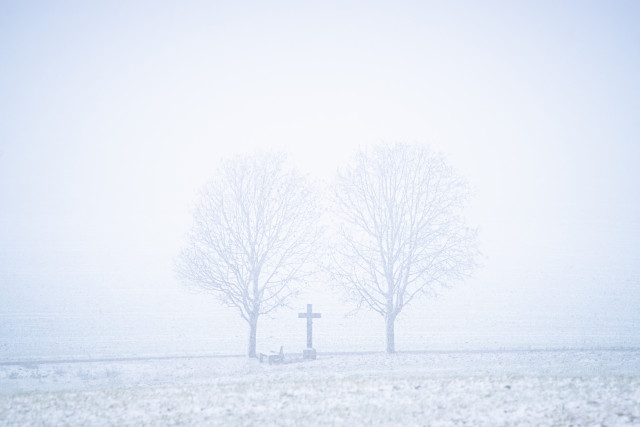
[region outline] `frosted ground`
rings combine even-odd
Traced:
[[[347,319],[332,306],[317,306],[324,316],[314,324],[314,343],[320,353],[317,361],[302,362],[299,355],[305,340],[305,326],[292,309],[262,323],[258,349],[265,352],[284,346],[289,364],[269,366],[242,356],[246,342],[246,328],[241,319],[213,310],[207,314],[119,315],[6,314],[0,317],[0,425],[157,425],[174,424],[251,425],[454,425],[532,424],[537,425],[640,425],[640,352],[635,320],[626,328],[607,329],[609,324],[600,318],[584,334],[574,328],[570,317],[550,327],[544,319],[528,322],[513,316],[506,322],[482,323],[482,315],[478,321],[461,323],[454,314],[438,324],[439,314],[406,319],[398,323],[398,354],[390,356],[377,352],[385,342],[378,318],[362,315]]]
[[[102,424],[121,425],[157,424],[272,425],[333,424],[354,425],[494,425],[499,424],[568,425],[573,424],[640,425],[640,350],[619,350],[601,351],[511,351],[402,353],[391,356],[378,353],[320,354],[317,361],[300,361],[298,354],[287,354],[287,364],[272,366],[242,357],[208,357],[105,360],[94,362],[6,362],[0,366],[0,423],[4,425],[59,424],[88,425]]]

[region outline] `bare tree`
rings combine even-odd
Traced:
[[[364,305],[384,316],[386,328],[386,353],[395,353],[395,320],[403,308],[421,295],[431,292],[438,285],[446,286],[470,273],[475,266],[474,257],[477,252],[475,243],[476,231],[467,228],[461,215],[468,193],[466,183],[457,176],[442,156],[434,154],[426,147],[416,145],[397,144],[378,146],[359,152],[352,163],[338,174],[336,185],[336,209],[341,221],[339,227],[340,240],[333,253],[330,270],[335,281],[347,287],[358,303],[358,308]]]
[[[259,154],[254,156],[238,156],[223,163],[216,178],[203,188],[193,214],[194,222],[187,245],[180,254],[177,266],[178,274],[188,283],[205,290],[213,291],[224,304],[237,309],[249,325],[248,356],[256,356],[256,340],[258,317],[285,305],[309,272],[308,263],[317,235],[316,227],[318,215],[312,190],[305,178],[293,170],[286,169],[283,155]]]

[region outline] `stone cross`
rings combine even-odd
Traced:
[[[312,304],[307,304],[307,311],[304,313],[299,313],[298,316],[300,318],[307,318],[307,348],[312,348],[312,318],[321,318],[321,313],[312,313]]]

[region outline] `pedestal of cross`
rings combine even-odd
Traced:
[[[312,304],[307,304],[307,311],[304,313],[299,313],[298,316],[300,318],[307,318],[307,348],[303,352],[303,359],[316,359],[316,354],[315,349],[313,349],[312,340],[312,318],[321,318],[321,313],[312,313]]]

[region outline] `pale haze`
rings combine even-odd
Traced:
[[[260,150],[287,152],[289,162],[323,187],[361,146],[399,142],[424,144],[443,154],[472,188],[466,222],[478,229],[479,265],[472,277],[409,306],[396,321],[396,350],[603,348],[640,347],[640,25],[640,3],[632,1],[592,2],[255,2],[2,2],[0,9],[0,359],[157,354],[244,354],[247,330],[239,316],[207,293],[193,293],[176,277],[174,265],[191,225],[194,200],[223,157]],[[365,310],[354,316],[341,291],[322,279],[312,283],[291,305],[260,321],[257,348],[303,350],[306,324],[296,316],[311,302],[323,317],[314,321],[314,343],[318,351],[383,351],[384,331],[382,318]]]

